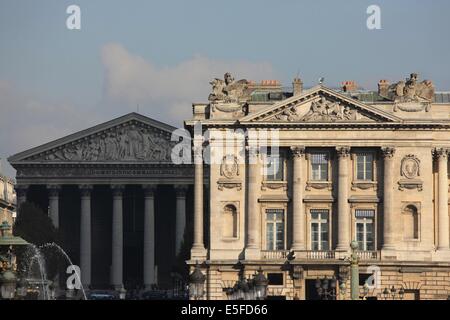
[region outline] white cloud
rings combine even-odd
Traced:
[[[6,158],[14,154],[56,139],[90,126],[94,124],[96,117],[90,114],[86,108],[80,108],[70,103],[63,101],[54,101],[51,99],[28,94],[16,88],[12,83],[5,80],[0,80],[0,147],[1,167],[3,173],[9,175],[15,173],[6,161]]]
[[[80,101],[65,101],[57,100],[48,93],[36,95],[20,89],[9,81],[0,79],[0,155],[3,172],[11,176],[15,173],[5,160],[11,155],[59,138],[72,133],[136,110],[136,105],[140,104],[140,112],[145,115],[178,126],[182,126],[182,120],[192,117],[191,103],[206,101],[210,90],[209,81],[216,77],[222,77],[224,73],[230,71],[235,75],[236,79],[245,78],[254,80],[272,78],[274,73],[270,64],[263,62],[213,60],[202,56],[195,56],[174,66],[158,67],[153,63],[129,52],[119,44],[108,44],[101,49],[101,59],[104,69],[104,90],[102,103],[98,104],[93,101],[82,100],[83,95],[80,91]],[[89,107],[96,105],[95,109]]]
[[[222,77],[225,72],[231,72],[238,79],[243,78],[254,80],[269,79],[275,76],[272,66],[266,62],[236,61],[228,61],[211,59],[203,56],[197,55],[176,65],[168,67],[158,67],[153,63],[129,52],[119,44],[113,43],[105,45],[102,49],[101,56],[105,71],[105,97],[107,101],[121,104],[122,108],[126,107],[130,111],[134,111],[139,103],[140,110],[145,110],[144,114],[163,121],[168,121],[180,125],[182,120],[192,116],[191,102],[199,102],[206,101],[210,90],[209,81],[216,77]]]

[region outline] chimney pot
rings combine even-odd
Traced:
[[[303,90],[303,83],[301,79],[297,77],[293,79],[293,84],[292,82],[293,88],[293,96],[301,94]]]

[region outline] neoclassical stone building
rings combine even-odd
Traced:
[[[171,153],[178,140],[172,141],[173,127],[135,113],[127,115],[12,156],[8,159],[17,171],[16,184],[18,206],[26,200],[33,202],[48,212],[54,224],[62,231],[66,251],[81,268],[83,284],[96,288],[110,286],[117,288],[137,283],[149,286],[155,283],[169,284],[172,264],[184,243],[191,247],[191,258],[187,262],[191,267],[198,262],[206,276],[206,299],[227,299],[226,291],[242,275],[248,277],[261,267],[269,280],[269,295],[274,298],[318,299],[315,280],[334,277],[349,286],[349,244],[353,239],[359,243],[360,277],[362,282],[376,270],[378,286],[368,294],[379,297],[385,287],[405,288],[405,298],[446,299],[450,289],[449,206],[450,93],[435,92],[431,81],[419,82],[415,73],[406,80],[391,84],[380,80],[378,92],[359,90],[354,82],[344,82],[342,88],[332,89],[321,85],[305,90],[300,79],[295,79],[292,88],[283,88],[277,81],[249,82],[245,80],[236,81],[227,73],[224,80],[215,79],[208,103],[193,104],[193,117],[185,122],[185,128],[191,133],[194,163],[173,164]]]
[[[349,286],[349,264],[350,242],[355,239],[359,243],[360,274],[361,284],[376,270],[378,287],[369,291],[369,296],[381,298],[385,287],[405,290],[405,299],[446,299],[450,293],[449,202],[450,93],[435,92],[431,81],[419,82],[416,74],[391,85],[387,80],[379,81],[379,92],[361,91],[353,81],[344,82],[342,88],[330,89],[321,84],[304,91],[301,79],[294,79],[292,91],[286,92],[275,80],[256,84],[244,80],[236,81],[227,73],[224,80],[216,79],[212,82],[213,90],[208,103],[193,105],[193,118],[184,124],[194,134],[195,184],[194,239],[189,264],[200,263],[207,278],[207,299],[226,299],[226,289],[233,286],[241,274],[248,277],[261,267],[269,279],[269,295],[273,297],[308,299],[319,299],[315,286],[316,279],[335,277]],[[204,189],[203,183],[206,173],[210,176]],[[208,202],[208,210],[203,207],[204,200]],[[202,129],[194,132],[200,123]],[[205,216],[210,222],[203,223]]]
[[[14,180],[8,177],[3,175],[0,172],[0,221],[7,221],[11,225],[13,224],[16,214],[16,193],[14,188],[15,182]]]
[[[172,268],[183,244],[186,229],[191,230],[192,203],[193,167],[188,164],[174,165],[171,160],[172,147],[177,141],[171,141],[172,133],[176,128],[136,113],[131,113],[124,116],[12,156],[8,160],[17,171],[16,177],[17,202],[20,215],[20,206],[25,200],[36,204],[49,214],[55,226],[59,228],[63,237],[64,248],[75,264],[80,265],[82,282],[86,288],[133,288],[137,285],[170,287]]]

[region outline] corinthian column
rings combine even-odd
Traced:
[[[91,283],[91,197],[92,185],[81,185],[79,186],[81,193],[81,200],[80,243],[80,258],[81,280],[84,287],[87,288]]]
[[[449,250],[449,229],[448,192],[448,160],[449,150],[442,148],[435,148],[435,155],[438,161],[438,243],[437,250]]]
[[[186,196],[187,186],[181,185],[177,185],[179,186],[175,186],[176,196],[176,245],[175,243],[176,254],[180,254],[181,247],[184,237],[186,221]]]
[[[340,147],[335,147],[338,155],[338,243],[336,249],[338,251],[348,251],[350,247],[350,211],[348,201],[349,177],[348,169],[349,163],[350,151],[350,147],[346,146]]]
[[[124,185],[112,185],[113,193],[113,208],[112,231],[112,257],[111,280],[113,287],[118,290],[123,287],[123,195]]]
[[[305,146],[296,146],[291,148],[293,159],[293,241],[291,250],[299,251],[306,249],[305,242],[305,216],[303,204],[303,194],[302,171],[302,165],[305,153]]]
[[[144,252],[143,259],[144,264],[143,268],[144,280],[144,285],[146,289],[150,289],[152,285],[156,283],[155,278],[155,225],[154,202],[154,192],[156,188],[156,185],[144,185],[144,230]]]
[[[28,185],[24,185],[20,184],[15,186],[16,194],[16,202],[17,214],[17,218],[20,214],[20,208],[23,203],[27,201],[27,197]]]
[[[61,186],[57,185],[48,185],[47,187],[49,194],[49,214],[53,224],[55,228],[59,228],[59,193],[61,189]]]
[[[252,259],[259,258],[260,240],[260,223],[258,207],[258,177],[261,173],[259,163],[259,151],[256,147],[250,146],[248,148],[248,177],[247,208],[247,242],[245,253],[245,259]]]
[[[203,189],[204,185],[203,174],[203,157],[202,155],[203,149],[200,141],[194,141],[194,167],[195,171],[194,182],[194,238],[193,245],[191,251],[191,259],[198,259],[200,260],[206,258],[206,250],[204,245],[203,232]]]
[[[395,216],[393,210],[393,193],[394,189],[393,182],[393,157],[396,150],[392,147],[382,147],[381,149],[384,160],[384,170],[383,203],[383,214],[384,218],[383,231],[384,233],[383,250],[395,250],[395,232],[394,228],[395,222]]]

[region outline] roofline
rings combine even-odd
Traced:
[[[358,100],[356,100],[341,93],[326,87],[322,85],[318,85],[298,95],[295,95],[291,97],[273,104],[254,113],[252,113],[239,120],[246,121],[253,120],[267,113],[267,112],[289,104],[321,90],[331,95],[333,95],[343,100],[365,109],[367,109],[367,111],[385,118],[389,119],[394,122],[401,122],[404,120],[383,110],[376,109],[368,104],[362,102]]]

